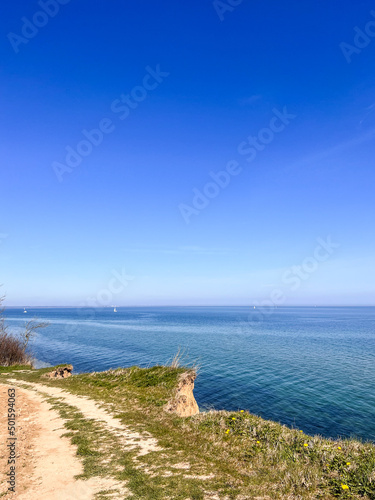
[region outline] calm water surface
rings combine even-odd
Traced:
[[[54,308],[34,308],[24,314],[22,309],[6,309],[7,323],[16,331],[28,319],[35,316],[50,323],[49,327],[39,332],[33,343],[33,350],[38,360],[53,365],[64,362],[72,363],[76,372],[99,371],[120,366],[163,364],[170,360],[180,347],[185,350],[185,356],[190,363],[197,362],[201,367],[196,385],[195,394],[200,407],[232,410],[246,409],[265,418],[274,420],[303,429],[307,433],[329,436],[355,436],[375,442],[375,308],[279,308],[261,319],[258,312],[245,307],[160,307],[156,308],[118,308],[117,314],[108,308],[89,310]]]

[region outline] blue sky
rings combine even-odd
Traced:
[[[222,1],[158,2],[140,1],[131,3],[78,0],[51,3],[20,0],[4,7],[1,19],[1,150],[0,282],[10,305],[108,305],[249,305],[272,301],[283,293],[278,305],[374,305],[374,250],[375,64],[375,27],[372,2],[332,2]],[[323,261],[312,260],[317,247],[330,236],[335,245]],[[67,149],[83,152],[78,166],[67,163]],[[118,273],[133,277],[116,288],[112,279]],[[297,287],[285,275],[301,280]],[[221,171],[222,186],[213,179]]]

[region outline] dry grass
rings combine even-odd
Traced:
[[[181,351],[181,348],[179,347],[177,352],[173,358],[168,366],[172,367],[173,368],[177,368],[181,367],[182,363],[182,360],[184,355],[184,351]]]
[[[187,370],[191,370],[198,374],[200,370],[200,366],[197,361],[191,362],[189,364],[187,354],[185,350],[181,350],[180,346],[177,352],[172,359],[166,366],[176,369],[183,367]]]

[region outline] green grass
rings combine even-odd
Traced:
[[[126,482],[135,499],[202,499],[210,492],[215,492],[224,499],[267,497],[274,499],[334,499],[375,499],[375,445],[351,439],[333,440],[307,435],[297,429],[291,429],[275,422],[265,420],[247,412],[209,412],[185,419],[164,412],[162,407],[173,395],[179,376],[188,369],[157,366],[145,369],[134,367],[103,372],[82,374],[61,380],[47,379],[41,376],[52,368],[21,373],[16,370],[9,377],[28,382],[36,382],[52,386],[62,387],[72,393],[87,396],[106,406],[123,424],[140,432],[146,431],[156,438],[162,450],[138,457],[134,450],[127,450],[116,435],[95,421],[87,419],[76,409],[54,398],[49,400],[65,420],[68,436],[78,447],[78,454],[83,460],[85,478],[97,475],[111,476]],[[102,492],[99,498],[110,498],[109,492]],[[180,468],[187,463],[190,469]],[[8,377],[2,374],[0,381]]]
[[[5,366],[0,366],[0,374],[5,373],[9,373],[14,371],[23,370],[29,370],[32,368],[31,365],[10,365],[12,366],[3,367]]]

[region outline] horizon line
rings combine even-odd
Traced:
[[[4,308],[27,308],[25,307],[34,308],[64,308],[87,309],[110,309],[114,307],[119,308],[146,307],[248,307],[253,308],[255,304],[235,304],[219,305],[205,304],[197,305],[193,304],[173,305],[169,304],[159,305],[132,305],[90,306],[64,305],[30,305],[5,305]],[[317,304],[301,304],[295,305],[291,305],[255,306],[257,309],[272,308],[306,307],[375,307],[375,304],[350,305],[336,304],[325,305]]]

